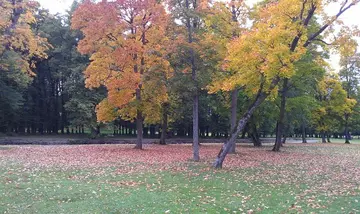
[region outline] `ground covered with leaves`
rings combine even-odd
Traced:
[[[131,145],[26,146],[0,146],[0,213],[207,213],[356,213],[360,213],[360,145],[330,144],[291,144],[285,146],[280,153],[270,152],[271,147],[255,148],[249,145],[242,145],[237,147],[238,154],[228,155],[223,170],[214,170],[210,166],[220,147],[220,144],[203,144],[201,148],[202,162],[196,163],[191,161],[192,152],[191,145],[147,145],[143,151],[133,150]]]

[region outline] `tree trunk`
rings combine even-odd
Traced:
[[[327,133],[326,137],[327,135],[327,142],[330,143],[331,143],[330,136],[331,135]]]
[[[194,95],[193,102],[193,157],[194,161],[198,161],[200,160],[199,149],[199,133],[198,126],[199,128],[198,111],[198,105],[199,99],[198,95]]]
[[[163,105],[163,109],[161,110],[163,110],[162,114],[163,113],[162,117],[163,121],[162,119],[162,125],[160,144],[162,145],[166,145],[167,130],[168,120],[168,105],[169,105],[168,103],[164,103]]]
[[[261,141],[259,137],[259,133],[258,135],[256,124],[252,123],[251,124],[251,131],[250,135],[252,140],[255,147],[261,147],[262,145]]]
[[[278,122],[277,131],[276,135],[277,135],[275,144],[272,151],[276,151],[276,152],[280,151],[280,146],[281,148],[282,143],[281,139],[284,132],[285,114],[286,108],[285,110],[286,104],[286,99],[288,84],[288,80],[286,77],[283,81],[283,85],[282,89],[281,98],[280,113]]]
[[[325,133],[323,130],[321,133],[322,141],[322,143],[326,143],[326,138]]]
[[[242,117],[238,122],[237,126],[231,134],[229,139],[223,144],[221,149],[217,156],[217,157],[213,165],[216,168],[222,168],[223,162],[224,161],[226,156],[230,150],[236,139],[239,134],[244,128],[257,107],[265,100],[269,93],[262,92],[262,86],[263,88],[262,84],[253,103],[249,106],[247,110]],[[271,91],[277,84],[279,80],[280,79],[274,79],[271,86],[270,85],[269,91]]]
[[[197,72],[195,64],[195,55],[194,51],[191,47],[189,53],[190,57],[190,61],[192,73],[192,79],[195,86],[195,91],[193,97],[193,129],[192,133],[193,137],[193,157],[194,161],[198,161],[200,160],[199,149],[199,129],[198,110],[199,100],[197,76]],[[186,24],[188,36],[188,42],[189,44],[193,43],[193,31],[196,26],[197,28],[197,24],[196,19],[188,15],[186,18]],[[185,6],[188,11],[190,9],[190,5],[189,0],[185,0]],[[193,5],[195,10],[196,5]],[[192,21],[190,20],[193,19]]]
[[[285,144],[287,139],[287,135],[283,135],[285,136],[282,138],[281,146],[283,146],[283,144]]]
[[[136,124],[137,133],[137,137],[135,149],[142,149],[142,145],[143,131],[143,121],[142,112],[138,107],[137,111]],[[141,102],[141,89],[139,88],[137,89],[136,90],[136,97],[137,101]]]
[[[349,116],[347,115],[345,115],[345,144],[350,144],[351,137],[349,132],[348,123]]]
[[[304,122],[302,125],[302,143],[307,143],[306,136],[306,130]]]

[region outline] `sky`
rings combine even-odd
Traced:
[[[38,0],[36,1],[40,2],[41,6],[47,9],[52,13],[65,13],[70,7],[73,1],[74,0]],[[360,5],[356,5],[355,7],[350,8],[350,10],[346,11],[340,18],[345,24],[350,26],[355,25],[359,27],[360,30]],[[335,71],[338,71],[340,67],[339,66],[339,56],[335,54],[332,54],[331,58],[328,60],[331,65]],[[329,6],[326,10],[329,15],[336,14],[338,10],[338,6],[333,4]],[[252,4],[257,1],[260,1],[258,0],[248,0],[249,3]],[[360,45],[360,40],[358,40],[358,41]]]
[[[70,9],[71,3],[72,5],[73,0],[36,0],[40,3],[43,8],[49,9],[50,12],[54,14],[57,13],[65,13],[66,11],[66,10]]]

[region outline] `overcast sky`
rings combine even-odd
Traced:
[[[49,9],[50,12],[55,14],[56,13],[63,13],[70,8],[71,4],[72,4],[73,0],[37,0],[41,5],[43,7]],[[345,12],[340,18],[346,25],[355,25],[359,27],[360,29],[360,5],[356,5],[356,6]],[[339,58],[339,57],[335,55],[333,55],[330,60],[333,68],[336,70],[340,69],[339,68],[338,64]],[[326,9],[329,15],[336,14],[338,10],[338,6],[337,5],[333,5]],[[255,2],[259,0],[257,0],[247,0],[247,2]]]

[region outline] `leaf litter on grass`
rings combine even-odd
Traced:
[[[94,179],[98,179],[97,184],[105,187],[92,190],[91,198],[95,198],[109,190],[110,186],[122,189],[128,189],[126,194],[130,194],[133,190],[140,191],[142,187],[149,192],[167,192],[172,195],[183,189],[183,194],[178,202],[184,205],[192,201],[202,206],[220,206],[227,197],[231,203],[227,206],[224,205],[223,210],[234,211],[231,206],[238,206],[237,211],[254,213],[261,212],[266,212],[274,206],[278,206],[290,212],[304,212],[304,210],[324,210],[346,197],[355,197],[352,202],[356,204],[360,194],[359,186],[360,182],[360,149],[359,145],[318,144],[286,145],[280,153],[271,152],[269,147],[257,148],[246,146],[238,146],[238,153],[230,155],[226,158],[223,170],[213,170],[210,166],[221,145],[205,144],[201,146],[202,162],[196,163],[191,161],[192,150],[191,145],[147,145],[144,150],[134,150],[131,145],[101,145],[59,146],[19,146],[4,150],[0,150],[0,164],[6,167],[6,173],[2,177],[2,184],[17,185],[19,189],[27,181],[53,175],[55,169],[69,172],[57,180],[86,181],[92,183]],[[285,196],[291,198],[281,201],[277,201],[280,205],[269,203],[274,196],[280,199]],[[247,186],[247,190],[254,191],[254,196],[245,190],[236,189],[237,185],[242,183]],[[184,181],[190,184],[193,182],[201,184],[193,191]],[[218,185],[219,180],[225,185],[236,188],[223,190]],[[194,194],[189,202],[186,196]],[[121,180],[118,176],[125,176]]]

